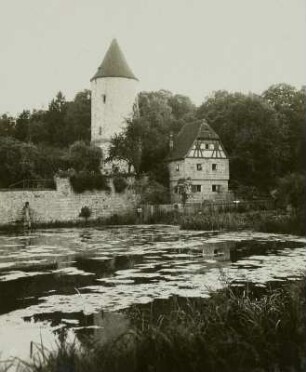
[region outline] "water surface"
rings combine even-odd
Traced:
[[[261,288],[268,283],[299,279],[304,272],[306,262],[305,239],[291,236],[246,232],[223,233],[182,231],[176,226],[154,226],[133,226],[96,229],[62,229],[35,231],[24,235],[0,235],[0,349],[2,353],[0,358],[5,359],[10,356],[29,357],[30,341],[50,346],[54,341],[54,335],[64,328],[68,329],[71,336],[87,330],[94,330],[99,333],[99,337],[105,338],[117,333],[126,326],[126,320],[115,312],[137,304],[144,304],[177,296],[184,297],[209,297],[210,293],[223,287],[227,281],[239,284],[249,282]]]

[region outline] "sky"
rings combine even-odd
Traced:
[[[38,109],[45,108],[58,91],[62,91],[68,100],[72,100],[77,92],[90,88],[90,79],[97,70],[112,39],[116,37],[131,68],[140,81],[140,90],[149,91],[163,89],[189,96],[197,106],[213,91],[220,90],[260,93],[273,84],[284,82],[299,87],[306,84],[306,0],[300,0],[15,0],[0,0],[0,47],[0,114],[16,115],[25,109]]]

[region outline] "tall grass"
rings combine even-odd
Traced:
[[[27,365],[21,370],[28,372],[99,372],[190,372],[201,371],[214,372],[231,371],[235,372],[284,371],[305,371],[306,366],[305,299],[305,281],[288,284],[274,291],[270,290],[259,298],[255,293],[230,287],[215,294],[209,300],[189,300],[184,307],[176,304],[168,315],[156,318],[142,319],[141,312],[133,314],[141,326],[132,327],[115,340],[101,344],[97,340],[88,342],[83,348],[77,348],[73,345],[67,345],[64,340],[57,351],[49,353],[47,357],[35,360],[31,365]]]
[[[184,216],[181,221],[181,228],[185,229],[200,230],[218,230],[223,229],[236,230],[254,227],[255,221],[257,221],[264,212],[251,212],[247,213],[225,212],[211,212],[213,213],[200,214],[188,216]]]
[[[275,210],[277,211],[259,211],[243,213],[228,212],[226,213],[219,212],[187,216],[183,216],[180,222],[181,228],[195,230],[218,230],[222,229],[231,230],[252,229],[256,231],[301,235],[305,235],[305,229],[306,225],[305,221],[304,214],[285,214],[281,211]]]

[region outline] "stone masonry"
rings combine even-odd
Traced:
[[[56,178],[56,190],[38,190],[34,189],[30,190],[0,190],[0,226],[3,225],[15,224],[22,220],[22,210],[25,202],[29,201],[31,217],[33,223],[51,223],[57,221],[62,222],[66,222],[70,221],[75,222],[81,220],[80,214],[82,207],[88,207],[92,213],[90,218],[106,218],[116,214],[121,215],[134,211],[137,203],[137,197],[133,191],[128,189],[121,193],[116,193],[110,181],[112,191],[109,193],[102,191],[88,191],[78,194],[73,191],[68,178]]]

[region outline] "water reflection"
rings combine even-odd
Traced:
[[[243,232],[227,234],[182,231],[175,227],[165,226],[145,226],[78,230],[74,229],[62,229],[32,232],[27,235],[11,236],[0,236],[0,348],[6,356],[13,352],[7,345],[6,339],[10,334],[17,336],[23,330],[24,345],[14,349],[15,356],[28,353],[28,344],[44,329],[46,336],[66,328],[80,334],[93,331],[101,340],[120,334],[128,324],[128,320],[112,312],[130,307],[135,304],[162,303],[173,296],[203,298],[209,296],[210,291],[220,289],[224,284],[224,278],[239,283],[248,281],[260,286],[272,281],[290,280],[300,276],[305,267],[305,239],[287,236]]]

